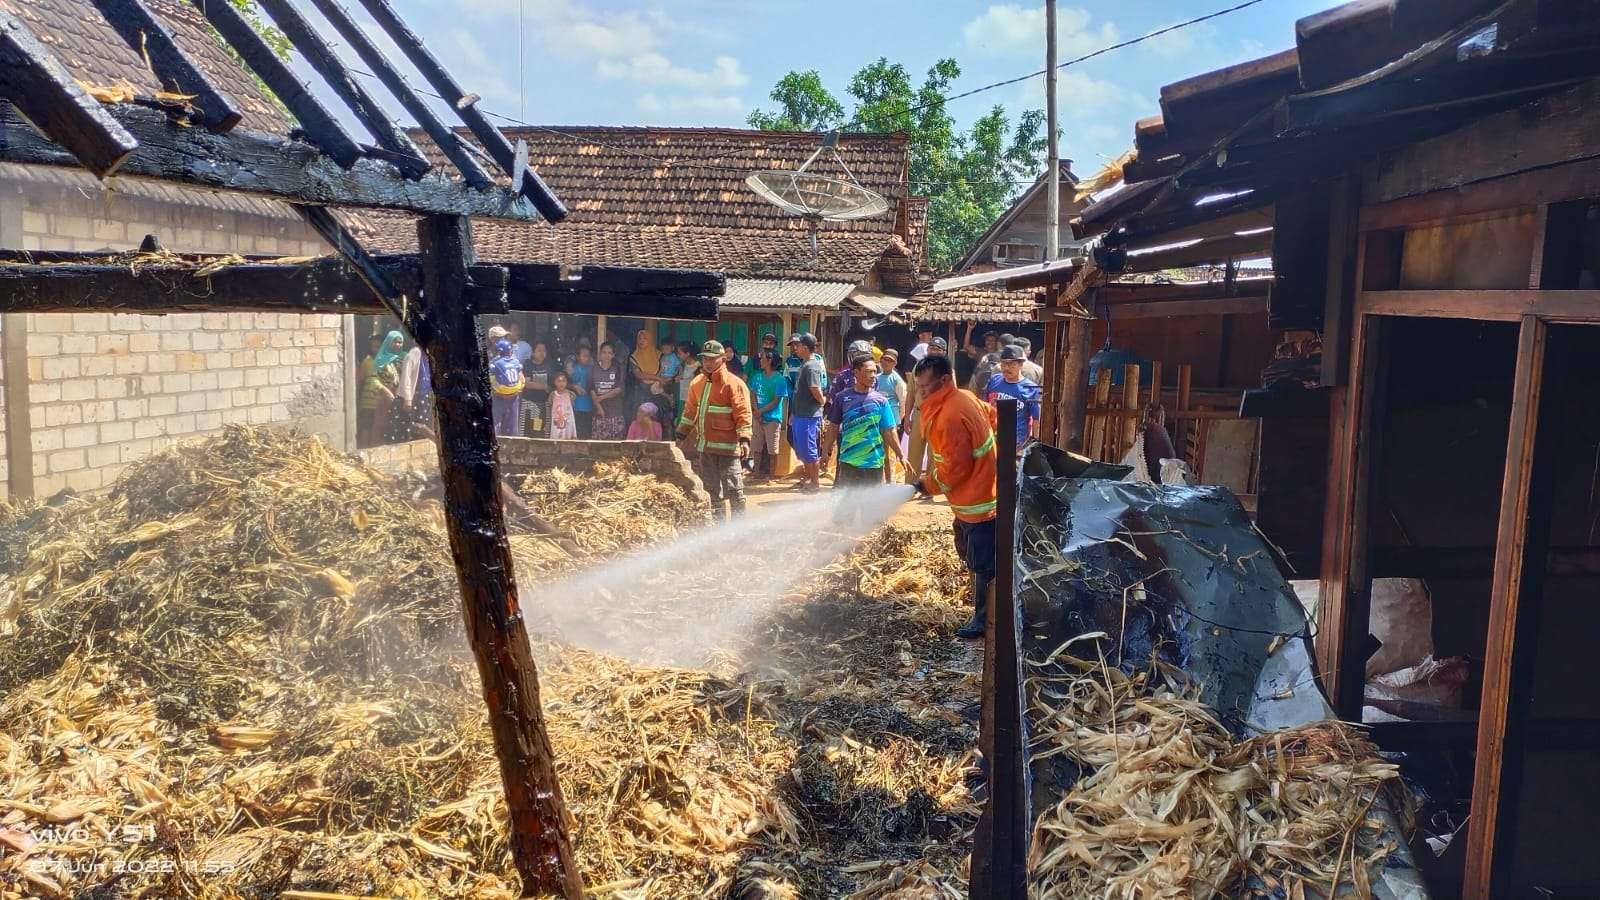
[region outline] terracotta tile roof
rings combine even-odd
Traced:
[[[997,287],[981,285],[940,292],[924,290],[915,295],[903,314],[905,318],[914,321],[957,322],[997,322],[1030,321],[1038,304],[1036,291],[1010,291]]]
[[[65,67],[80,81],[96,84],[111,84],[125,80],[148,94],[163,89],[155,75],[102,17],[95,5],[87,0],[0,0],[0,9],[11,14],[28,27],[39,40],[49,46]],[[244,115],[243,127],[280,134],[289,127],[284,117],[243,66],[235,62],[193,5],[172,0],[146,0],[148,7],[165,21],[177,42],[223,91],[231,96]]]
[[[508,139],[527,141],[530,162],[572,212],[559,226],[486,221],[475,226],[477,252],[482,261],[537,261],[707,269],[741,277],[860,282],[890,246],[904,192],[907,146],[905,134],[841,135],[839,153],[859,183],[890,198],[891,212],[871,219],[823,223],[813,255],[805,222],[762,200],[743,181],[756,170],[798,168],[820,146],[816,134],[707,128],[564,127],[507,129]],[[412,224],[392,217],[372,216],[378,234],[369,235],[379,249],[396,253],[415,249]],[[846,173],[824,152],[810,170],[839,178]],[[412,135],[432,155],[438,152],[422,133]]]

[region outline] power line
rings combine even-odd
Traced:
[[[630,148],[584,137],[549,126],[528,122],[520,118],[492,111],[480,105],[480,110],[486,115],[517,126],[547,133],[575,141],[595,144],[640,159],[652,162],[669,168],[741,173],[764,171],[758,168],[712,165],[701,162],[681,162],[638,152]],[[1106,46],[1058,64],[1057,69],[1062,70],[1106,54],[1257,5],[1266,0],[1245,0],[1238,4],[1152,31],[1137,37]],[[1044,68],[1026,74],[990,83],[906,108],[904,112],[908,115],[988,91],[1018,83],[1046,74]],[[986,179],[932,180],[907,178],[900,184],[925,186],[964,184],[1033,184],[1036,179]],[[412,86],[414,91],[448,103],[448,99],[430,90]],[[857,117],[835,129],[841,132],[863,124]],[[377,80],[373,73],[350,66],[351,71],[368,79]]]

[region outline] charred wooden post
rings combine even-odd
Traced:
[[[101,178],[113,173],[138,146],[138,141],[93,98],[88,95],[43,43],[10,14],[0,10],[0,99],[10,101],[30,121],[59,141],[77,161]]]
[[[997,509],[995,541],[996,572],[986,613],[980,746],[988,767],[988,800],[975,832],[969,895],[974,900],[1026,897],[1030,821],[1020,643],[1021,619],[1015,593],[1015,533],[1018,496],[1017,431],[1019,404],[1014,398],[999,401],[997,431]]]
[[[1068,326],[1065,357],[1061,373],[1056,427],[1061,437],[1063,449],[1092,456],[1085,448],[1085,419],[1088,401],[1089,361],[1093,351],[1092,336],[1096,300],[1094,290],[1089,290],[1078,300],[1092,318],[1073,318]]]
[[[256,32],[249,22],[232,3],[190,0],[239,56],[295,116],[309,141],[319,147],[342,167],[348,169],[364,156],[363,150],[325,106],[316,98]]]
[[[362,0],[363,5],[419,71],[452,107],[504,172],[513,178],[512,189],[523,193],[547,220],[556,223],[568,215],[566,208],[537,173],[519,164],[516,151],[505,137],[476,106],[478,97],[464,91],[451,75],[424,45],[421,40],[394,11],[387,0]]]
[[[336,0],[313,0],[314,4],[413,119],[417,121],[442,152],[461,173],[464,179],[475,188],[483,189],[492,185],[492,180],[475,159],[462,145],[461,140],[434,115],[432,109],[409,87],[404,78]]]
[[[293,5],[286,0],[257,0],[294,46],[361,122],[379,146],[391,154],[390,158],[407,178],[419,178],[432,169],[422,152],[392,120],[377,101],[345,66],[331,48]]]
[[[479,670],[510,815],[510,844],[525,896],[552,895],[579,899],[584,893],[567,828],[567,814],[542,713],[536,669],[518,599],[499,486],[486,359],[467,300],[472,249],[467,219],[460,216],[429,216],[418,224],[427,312],[419,319],[416,335],[430,362],[440,429],[439,452],[450,543],[462,589],[467,633]]]
[[[193,95],[200,125],[215,133],[226,133],[242,121],[242,114],[230,97],[220,90],[175,42],[166,25],[146,7],[144,0],[93,0],[104,18],[133,50],[144,58],[165,87],[172,92]]]

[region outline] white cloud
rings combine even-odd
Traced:
[[[452,29],[444,35],[443,44],[445,51],[455,63],[451,67],[468,90],[477,93],[488,106],[515,107],[521,102],[519,93],[471,32],[465,29]]]
[[[1080,71],[1066,70],[1059,73],[1057,81],[1057,107],[1059,117],[1064,120],[1103,117],[1127,123],[1131,133],[1131,121],[1156,108],[1154,101],[1114,82],[1098,79]],[[1040,76],[1023,83],[1023,88],[1018,100],[1019,107],[1026,109],[1043,109],[1045,104],[1044,79]]]
[[[963,27],[963,35],[968,46],[974,49],[995,54],[1035,56],[1042,57],[1044,52],[1045,16],[1043,7],[1026,7],[1013,3],[992,5]],[[1086,54],[1118,41],[1119,31],[1110,21],[1094,25],[1092,14],[1082,8],[1062,7],[1057,10],[1057,51],[1060,58],[1065,59]]]
[[[602,59],[597,62],[599,74],[609,78],[625,79],[658,86],[668,86],[702,90],[714,88],[733,88],[745,86],[749,80],[737,59],[727,56],[717,56],[709,69],[699,70],[675,65],[660,53],[645,53],[624,61]]]
[[[659,38],[655,29],[634,13],[607,16],[603,19],[581,20],[564,23],[548,23],[554,29],[549,38],[552,47],[560,52],[590,54],[603,57],[623,57],[649,52],[659,44]]]
[[[637,98],[637,106],[641,111],[649,113],[680,113],[684,112],[730,114],[743,113],[746,109],[743,99],[735,95],[721,95],[707,94],[662,96],[655,93],[644,93]]]

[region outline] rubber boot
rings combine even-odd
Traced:
[[[970,620],[956,631],[956,636],[963,639],[980,639],[986,634],[986,613],[988,597],[993,578],[974,573],[972,577],[974,612]]]

